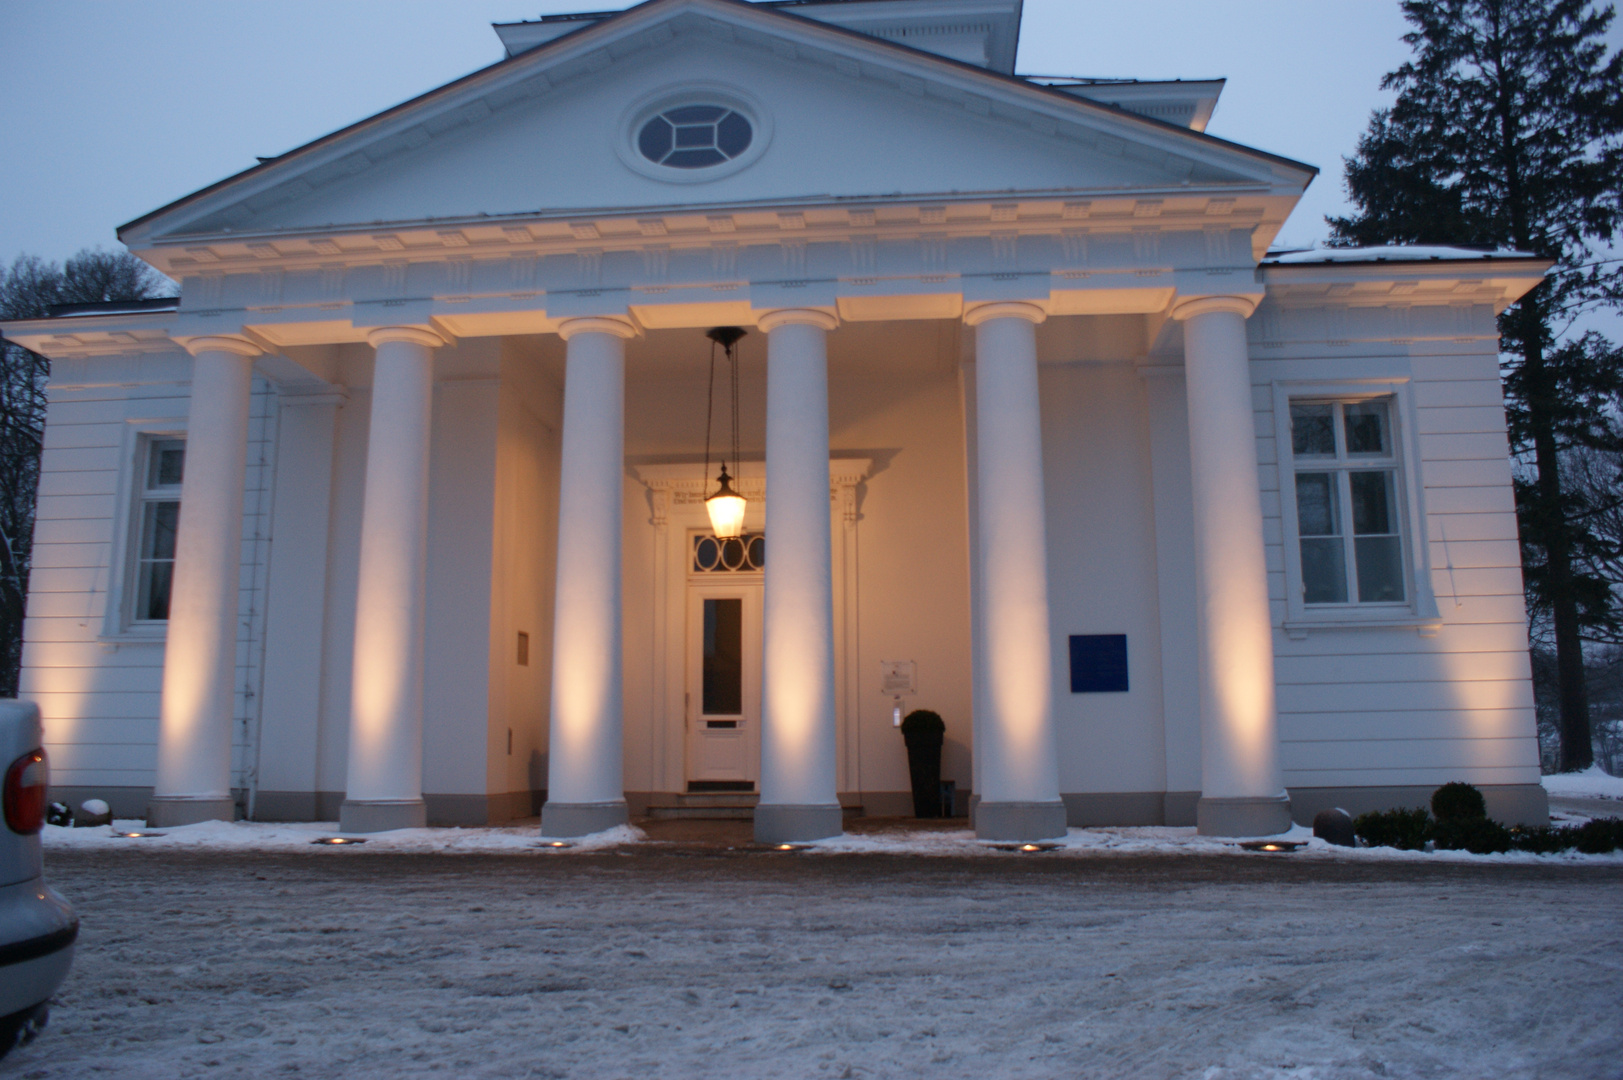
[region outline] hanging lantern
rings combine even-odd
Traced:
[[[739,455],[739,396],[738,369],[735,348],[737,341],[746,333],[739,327],[717,327],[706,333],[713,343],[710,371],[710,393],[707,415],[705,477],[708,485],[709,453],[711,442],[713,416],[714,380],[716,357],[715,346],[720,345],[730,366],[731,442],[733,463],[737,468]],[[715,537],[723,540],[740,538],[744,534],[745,498],[732,488],[725,455],[721,462],[717,490],[706,498],[705,505]]]
[[[725,463],[723,462],[718,479],[719,488],[705,500],[705,506],[709,516],[714,534],[719,539],[733,539],[742,537],[746,500],[732,488]]]

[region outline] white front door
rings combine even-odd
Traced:
[[[691,581],[688,589],[687,636],[687,778],[689,791],[754,791],[758,776],[761,654],[761,586],[758,575],[746,575],[757,580]]]

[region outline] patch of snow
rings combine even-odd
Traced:
[[[972,830],[915,830],[904,828],[853,834],[795,845],[798,854],[1011,858],[1077,858],[1150,855],[1216,856],[1368,861],[1373,860],[1534,864],[1572,861],[1623,864],[1623,851],[1593,856],[1574,852],[1539,854],[1520,852],[1481,856],[1462,851],[1405,851],[1389,848],[1345,849],[1313,837],[1310,828],[1297,826],[1277,838],[1305,845],[1292,854],[1255,853],[1241,849],[1239,839],[1201,836],[1191,827],[1111,827],[1073,828],[1038,854],[977,839]],[[340,834],[333,823],[207,822],[157,831],[162,835],[127,837],[118,834],[145,829],[140,820],[118,820],[109,828],[44,827],[41,834],[46,850],[118,850],[122,849],[281,853],[326,851],[313,841]],[[366,841],[351,851],[405,854],[531,854],[558,857],[638,844],[653,849],[672,845],[648,839],[640,829],[627,825],[568,841],[557,848],[541,838],[536,827],[429,828],[351,835]]]
[[[1399,262],[1519,259],[1533,257],[1526,253],[1505,249],[1490,251],[1443,246],[1421,245],[1391,245],[1385,246],[1342,248],[1321,248],[1268,254],[1263,261],[1263,265],[1289,265],[1323,263]]]
[[[46,849],[102,850],[131,847],[221,851],[285,852],[316,850],[315,840],[323,837],[348,836],[366,841],[358,850],[416,854],[439,853],[501,854],[531,851],[547,853],[599,850],[645,840],[643,832],[627,824],[568,841],[568,848],[552,848],[543,843],[536,827],[433,828],[396,830],[366,834],[342,834],[334,822],[298,823],[227,822],[214,821],[157,830],[150,836],[130,837],[119,834],[145,830],[145,821],[120,818],[107,828],[44,827],[41,836]]]
[[[1556,796],[1623,800],[1623,777],[1614,777],[1605,772],[1599,765],[1592,765],[1589,769],[1579,772],[1547,775],[1542,778],[1542,783],[1548,794]]]

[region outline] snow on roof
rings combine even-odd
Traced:
[[[1329,263],[1456,261],[1537,258],[1531,254],[1507,249],[1487,250],[1446,246],[1406,245],[1364,247],[1322,248],[1294,251],[1271,252],[1263,259],[1263,265],[1292,265]]]

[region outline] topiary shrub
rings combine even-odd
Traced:
[[[913,710],[902,720],[901,729],[908,753],[915,818],[936,818],[942,816],[941,780],[940,773],[942,749],[946,727],[943,720],[936,712],[929,710]]]
[[[1502,853],[1510,850],[1512,839],[1511,833],[1506,827],[1483,816],[1473,817],[1454,816],[1442,818],[1431,825],[1430,834],[1437,848],[1447,850],[1464,850],[1477,854]]]
[[[1368,812],[1358,816],[1353,823],[1354,833],[1369,845],[1391,847],[1407,850],[1421,850],[1428,838],[1430,819],[1428,812],[1423,808]]]
[[[1480,791],[1470,784],[1461,782],[1451,782],[1437,789],[1431,800],[1432,813],[1440,821],[1455,819],[1486,819],[1485,801]]]

